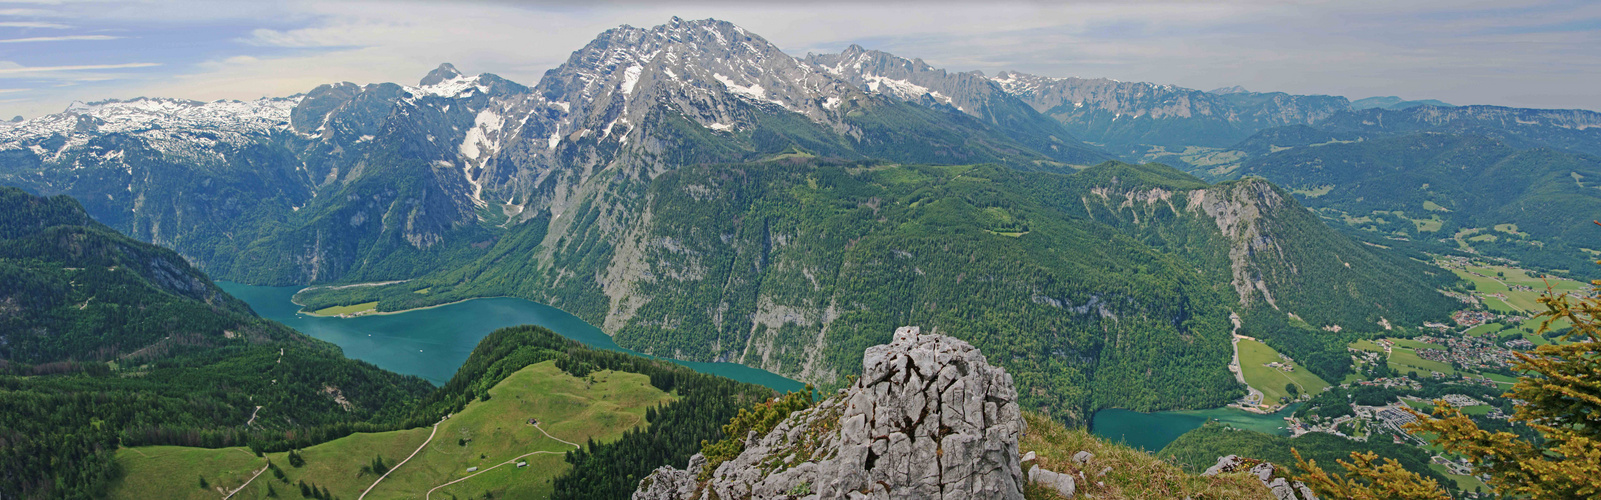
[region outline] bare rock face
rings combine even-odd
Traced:
[[[862,376],[856,383],[814,407],[794,413],[765,436],[750,435],[742,454],[718,466],[708,482],[695,481],[705,459],[696,454],[687,471],[664,466],[643,480],[632,498],[639,500],[730,498],[779,499],[909,498],[1010,500],[1023,498],[1024,477],[1017,445],[1025,427],[1010,374],[988,363],[984,356],[968,343],[944,335],[921,335],[917,326],[897,329],[892,343],[866,349]]]

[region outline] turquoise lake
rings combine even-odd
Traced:
[[[616,345],[610,337],[597,328],[572,315],[551,306],[516,298],[486,298],[393,314],[369,315],[352,318],[319,317],[301,313],[291,299],[301,287],[265,287],[218,281],[220,288],[249,304],[260,316],[282,323],[308,335],[340,346],[347,357],[362,360],[398,373],[419,376],[436,385],[442,385],[450,379],[480,341],[497,328],[527,324],[543,326],[564,336],[592,347],[643,355]],[[767,371],[731,363],[706,363],[672,360],[697,371],[762,385],[784,392],[803,389],[804,384]]]
[[[291,300],[300,287],[265,287],[218,281],[220,288],[248,303],[259,315],[283,323],[307,335],[339,345],[348,357],[363,360],[399,373],[419,376],[438,386],[449,380],[482,338],[497,328],[526,324],[542,326],[592,347],[641,354],[615,345],[610,337],[597,328],[572,315],[550,306],[518,298],[486,298],[394,314],[370,315],[348,318],[321,317],[304,314]],[[1155,453],[1182,434],[1214,419],[1236,427],[1277,435],[1288,435],[1282,418],[1294,411],[1294,405],[1274,415],[1259,415],[1229,408],[1145,413],[1110,408],[1094,413],[1090,427],[1094,434]],[[766,371],[731,363],[706,363],[672,360],[691,369],[786,391],[800,390],[804,384]]]
[[[1293,404],[1276,413],[1269,415],[1261,415],[1230,408],[1224,408],[1143,413],[1120,409],[1107,409],[1096,412],[1092,417],[1091,432],[1106,439],[1122,442],[1155,454],[1179,436],[1202,425],[1209,420],[1216,420],[1234,427],[1275,435],[1288,436],[1289,432],[1283,418],[1292,414],[1300,404]]]

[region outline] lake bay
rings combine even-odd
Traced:
[[[522,299],[505,297],[476,299],[436,307],[389,314],[364,315],[351,318],[322,317],[305,314],[290,300],[302,287],[264,287],[217,281],[222,289],[249,304],[260,316],[282,323],[307,335],[340,346],[347,357],[362,360],[398,373],[419,376],[438,386],[448,381],[484,337],[498,328],[528,324],[543,326],[559,334],[592,347],[638,354],[618,346],[599,329],[557,308]],[[731,363],[708,363],[672,360],[697,371],[766,386],[782,392],[800,390],[804,384],[767,371]]]

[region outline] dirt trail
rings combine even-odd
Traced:
[[[438,427],[448,416],[435,423],[428,438],[410,455],[405,459],[398,463],[366,489],[362,493],[358,498],[358,500],[364,499],[367,494],[391,474],[417,455],[430,443],[437,433]]]
[[[425,500],[431,500],[431,494],[441,488],[461,482],[499,467],[506,465],[511,464],[517,460],[525,457],[540,454],[561,454],[564,452],[540,451],[536,451],[515,457],[489,468],[480,470],[472,474],[437,486],[429,490],[425,495]],[[574,443],[557,438],[545,431],[536,423],[535,428],[548,437],[552,439],[575,447],[576,448],[581,448],[581,446]]]
[[[269,466],[264,466],[263,468],[255,472],[255,474],[248,480],[237,488],[229,492],[223,499],[226,500],[232,497],[241,491],[263,473],[271,467]]]
[[[470,475],[442,484],[431,489],[425,494],[425,500],[431,500],[431,494],[441,488],[458,483],[502,466],[510,464],[519,459],[529,456],[540,454],[561,454],[564,452],[540,451],[536,451],[513,458],[501,463],[479,471]]]
[[[534,427],[542,433],[548,437],[552,439],[575,447],[576,448],[581,448],[581,445],[557,438],[542,429],[542,427],[536,424]]]

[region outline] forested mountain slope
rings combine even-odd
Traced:
[[[225,294],[174,252],[130,239],[92,221],[77,202],[67,197],[39,198],[12,188],[0,188],[0,402],[0,497],[99,498],[108,480],[120,474],[110,457],[119,445],[152,444],[289,446],[296,441],[345,432],[363,423],[399,419],[430,386],[419,378],[400,376],[342,356],[339,349],[255,316],[245,304]]]
[[[1601,210],[1601,158],[1546,148],[1525,149],[1483,136],[1421,133],[1351,142],[1297,147],[1246,160],[1238,174],[1260,176],[1302,194],[1303,203],[1350,227],[1386,238],[1412,240],[1429,248],[1454,249],[1466,246],[1486,255],[1509,258],[1543,269],[1565,269],[1581,273],[1593,271],[1588,262],[1601,247],[1601,237],[1589,224]]]
[[[1106,164],[1073,175],[1027,172],[996,166],[913,166],[784,158],[765,162],[687,166],[658,177],[633,203],[586,206],[576,213],[569,235],[550,248],[536,243],[551,239],[539,231],[508,234],[476,262],[399,285],[302,293],[298,300],[312,307],[379,300],[379,310],[401,309],[475,296],[510,294],[552,303],[602,327],[628,348],[676,358],[738,362],[824,385],[841,382],[861,349],[883,341],[882,331],[910,322],[957,333],[999,358],[1025,389],[1022,401],[1070,420],[1084,419],[1093,408],[1116,406],[1144,409],[1216,406],[1240,391],[1226,370],[1231,310],[1251,319],[1281,317],[1255,327],[1297,336],[1344,338],[1321,327],[1353,334],[1441,319],[1451,304],[1433,290],[1446,277],[1416,263],[1356,244],[1328,228],[1277,188],[1260,181],[1211,186],[1168,167]],[[608,228],[601,211],[626,211],[632,226]]]

